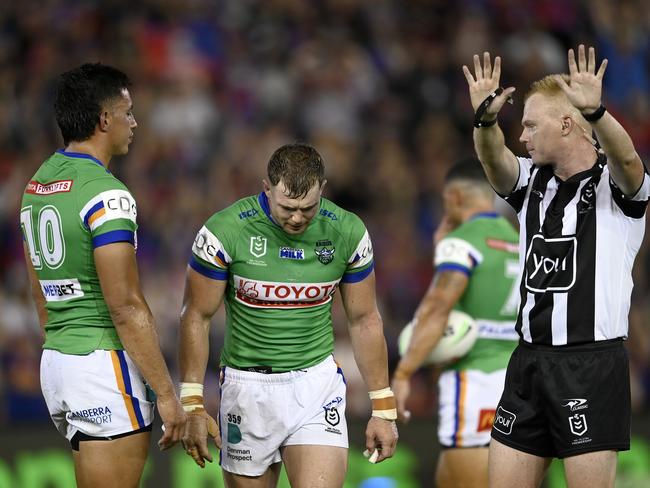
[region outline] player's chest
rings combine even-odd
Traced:
[[[304,283],[318,283],[338,281],[346,270],[347,262],[342,242],[337,241],[332,233],[316,229],[296,238],[280,232],[269,232],[268,226],[252,227],[238,235],[236,248],[232,254],[232,261],[230,267],[231,275],[243,278],[273,282]]]

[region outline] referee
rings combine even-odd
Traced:
[[[601,103],[602,81],[608,60],[596,66],[594,49],[579,45],[577,63],[572,48],[568,53],[569,75],[550,75],[532,84],[524,99],[521,140],[531,157],[517,157],[505,146],[504,136],[497,123],[497,114],[516,88],[500,88],[500,57],[496,57],[492,68],[489,52],[474,56],[474,74],[463,65],[475,114],[473,138],[476,152],[494,189],[517,211],[520,220],[521,302],[516,327],[521,341],[509,362],[504,389],[495,417],[489,454],[490,487],[538,487],[553,456],[563,458],[568,487],[614,487],[618,451],[630,449],[630,411],[629,362],[622,342],[627,336],[632,279],[631,269],[644,235],[644,217],[650,193],[650,180],[628,134]],[[603,148],[599,150],[592,137],[592,130]]]

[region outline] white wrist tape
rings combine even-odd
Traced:
[[[193,396],[203,396],[204,385],[197,383],[192,383],[180,382],[180,397]]]
[[[180,385],[180,398],[183,409],[186,412],[191,412],[199,409],[203,409],[203,395],[204,385],[196,383],[188,383],[182,382]]]
[[[392,391],[390,387],[386,387],[386,388],[369,392],[369,396],[373,404],[372,416],[387,420],[397,420],[397,411],[395,407],[394,393]]]
[[[397,418],[397,410],[395,409],[390,409],[388,410],[372,410],[371,416],[380,418],[386,420],[396,420]]]
[[[378,399],[386,398],[394,396],[394,394],[391,389],[390,387],[386,387],[386,388],[378,390],[371,391],[369,392],[369,396],[371,400]]]

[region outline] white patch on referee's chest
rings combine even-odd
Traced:
[[[567,291],[572,288],[576,281],[577,241],[575,237],[546,238],[539,233],[532,238],[526,255],[525,270],[525,287],[532,292],[561,291]]]

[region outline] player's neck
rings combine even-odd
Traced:
[[[111,157],[111,154],[107,151],[102,150],[101,145],[93,142],[92,140],[93,139],[79,142],[74,141],[68,144],[68,145],[65,149],[66,152],[82,153],[92,156],[98,160],[108,169]]]
[[[474,205],[464,208],[461,213],[461,221],[465,222],[469,220],[479,214],[496,213],[495,209],[493,205],[486,202],[481,204]]]

